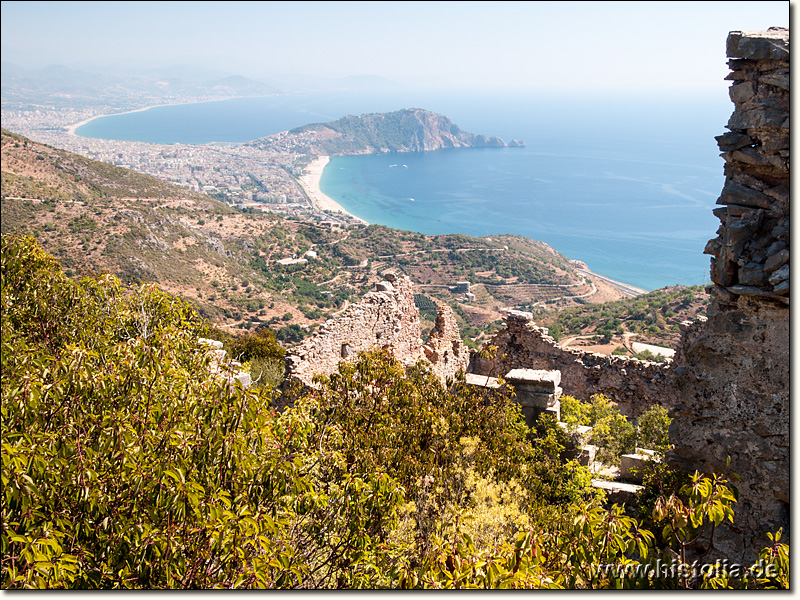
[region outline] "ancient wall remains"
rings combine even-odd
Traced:
[[[674,419],[669,434],[676,448],[667,458],[672,465],[687,471],[726,472],[727,457],[731,459],[730,469],[741,477],[739,501],[735,508],[735,528],[723,527],[717,532],[716,555],[731,560],[755,560],[758,550],[768,544],[765,533],[789,526],[789,31],[775,27],[765,32],[731,32],[727,45],[732,82],[730,97],[736,107],[726,127],[731,131],[717,138],[725,160],[726,180],[718,203],[722,206],[714,211],[721,221],[717,237],[709,242],[705,252],[711,254],[712,301],[708,310],[708,321],[689,328],[673,362],[673,386],[681,395],[671,413]]]
[[[422,349],[425,358],[431,364],[431,368],[443,382],[452,377],[459,371],[466,372],[469,366],[470,356],[469,349],[463,344],[455,315],[450,307],[440,303],[435,324],[429,335],[429,340]]]
[[[661,404],[666,407],[672,406],[676,399],[672,391],[665,388],[668,378],[668,367],[663,364],[622,356],[604,355],[571,348],[561,348],[554,339],[546,334],[544,328],[536,326],[530,313],[512,310],[505,318],[506,328],[497,333],[489,343],[497,348],[496,356],[484,358],[475,353],[470,369],[472,373],[504,377],[511,369],[561,370],[561,385],[563,393],[587,401],[592,394],[603,393],[619,404],[620,412],[636,418],[652,404]]]
[[[428,343],[424,347],[420,335],[420,314],[414,303],[412,281],[407,277],[398,277],[390,273],[384,275],[386,280],[378,283],[375,291],[367,293],[359,303],[350,306],[338,317],[326,321],[314,335],[286,356],[287,379],[299,381],[308,386],[313,386],[314,374],[329,375],[337,370],[340,361],[356,359],[361,352],[378,348],[388,349],[401,363],[408,365],[427,359],[432,370],[443,382],[460,370],[465,370],[469,360],[468,352],[462,343],[454,315],[449,307],[441,306]]]

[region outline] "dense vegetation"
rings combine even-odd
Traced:
[[[210,369],[211,357],[197,342],[211,331],[187,303],[150,285],[126,288],[110,274],[73,281],[30,237],[2,236],[2,310],[2,587],[7,588],[363,588],[386,587],[432,588],[787,587],[789,549],[778,540],[762,553],[762,570],[750,573],[621,573],[601,565],[653,565],[673,547],[684,561],[692,538],[734,518],[735,490],[725,477],[695,475],[681,489],[659,488],[650,519],[659,529],[656,535],[617,506],[607,507],[589,485],[589,472],[575,463],[560,461],[564,432],[544,418],[536,429],[527,429],[508,388],[488,395],[457,381],[447,390],[422,365],[406,369],[384,353],[367,354],[320,381],[317,391],[293,390],[295,406],[278,413],[272,406],[276,392],[267,386],[249,390]],[[277,351],[271,335],[255,335],[242,344],[242,354],[270,356]]]
[[[538,313],[538,320],[549,327],[550,334],[557,339],[570,335],[592,335],[602,342],[607,342],[625,333],[639,333],[638,339],[673,346],[679,335],[679,322],[704,314],[709,297],[701,286],[673,286],[631,298],[601,304],[583,305],[549,313],[542,311]]]

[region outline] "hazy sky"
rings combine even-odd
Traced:
[[[726,73],[725,38],[732,29],[756,30],[775,25],[789,26],[789,1],[699,2],[166,2],[19,2],[3,0],[2,5],[2,60],[28,67],[41,67],[50,64],[202,65],[253,77],[292,73],[320,76],[377,75],[399,82],[457,87],[587,90],[709,90],[723,86]]]

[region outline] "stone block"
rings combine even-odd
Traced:
[[[246,372],[240,372],[234,376],[234,379],[238,380],[244,388],[248,388],[252,385],[251,375]]]
[[[727,56],[731,58],[752,60],[763,59],[789,62],[789,29],[782,27],[771,27],[766,31],[731,31],[726,42]]]
[[[500,388],[500,383],[498,378],[470,373],[466,373],[465,377],[467,385],[482,388],[496,389]]]
[[[560,401],[556,400],[555,402],[547,407],[544,412],[553,415],[557,421],[561,420],[560,419]]]
[[[766,279],[763,266],[753,262],[751,262],[738,269],[738,280],[740,284],[750,286],[761,286],[766,283]]]
[[[643,486],[628,483],[624,483],[616,481],[609,481],[601,479],[593,479],[591,482],[592,487],[606,491],[608,504],[624,504],[628,505],[635,504],[639,493],[643,490]]]
[[[620,472],[622,478],[641,483],[642,479],[642,474],[641,472],[646,462],[652,458],[646,455],[636,453],[638,454],[626,454],[621,456],[620,463]],[[632,472],[632,468],[638,470],[639,472],[635,474]]]
[[[518,385],[529,391],[544,393],[554,393],[561,381],[561,372],[557,370],[512,369],[506,374],[505,379],[517,387]]]
[[[222,349],[223,343],[220,341],[204,338],[199,338],[198,341],[199,344],[217,349]]]
[[[591,465],[595,462],[597,451],[597,446],[592,445],[582,446],[579,451],[577,456],[575,459],[580,464],[587,467]]]
[[[774,286],[780,283],[789,279],[789,265],[785,264],[784,266],[772,273],[769,278],[769,283]]]

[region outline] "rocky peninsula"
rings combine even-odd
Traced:
[[[525,147],[524,140],[514,140],[508,143],[496,136],[487,136],[463,131],[446,116],[422,109],[411,108],[387,113],[374,113],[357,116],[346,116],[334,122],[309,124],[281,133],[256,140],[249,145],[259,148],[280,148],[295,154],[302,154],[335,156],[397,152],[421,152],[452,148],[485,147]]]

